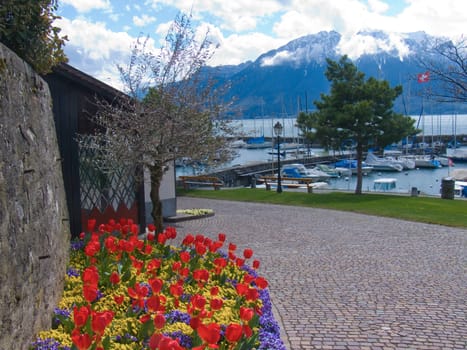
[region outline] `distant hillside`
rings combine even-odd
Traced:
[[[226,100],[235,99],[231,111],[233,116],[245,118],[253,118],[261,116],[294,116],[300,111],[315,109],[313,101],[318,100],[321,93],[329,93],[329,83],[324,75],[327,66],[325,58],[336,60],[340,58],[339,49],[342,38],[339,33],[332,31],[305,36],[292,41],[278,49],[272,50],[260,56],[253,62],[246,62],[236,66],[221,66],[207,69],[206,73],[214,77],[222,84],[229,83],[231,87]],[[363,32],[358,34],[367,42],[372,41],[374,50],[371,54],[364,54],[353,60],[358,68],[368,76],[388,80],[392,86],[402,85],[404,93],[396,102],[394,108],[397,112],[417,115],[421,113],[434,114],[467,113],[467,106],[442,104],[421,100],[421,89],[428,88],[433,82],[421,84],[417,82],[416,75],[424,71],[418,66],[416,57],[426,52],[426,43],[435,39],[421,32],[406,34],[396,42],[393,37],[383,32]]]

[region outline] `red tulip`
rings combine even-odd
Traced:
[[[246,299],[249,301],[256,301],[259,297],[259,293],[257,289],[255,288],[249,288],[247,293],[246,295]]]
[[[268,285],[268,283],[266,279],[262,277],[257,277],[255,280],[256,285],[261,289],[265,289]]]
[[[248,322],[253,318],[254,314],[254,310],[250,308],[244,307],[240,307],[240,317],[243,321]]]
[[[209,279],[209,273],[207,270],[203,269],[198,269],[193,272],[193,278],[198,282],[207,282]]]
[[[167,239],[167,236],[163,233],[159,233],[157,237],[157,240],[159,244],[164,245]]]
[[[164,315],[160,313],[159,313],[155,316],[154,320],[154,324],[157,329],[162,329],[164,327],[166,320]]]
[[[87,224],[87,230],[88,232],[92,232],[95,228],[96,223],[96,219],[88,219]]]
[[[253,250],[248,248],[244,250],[243,254],[245,258],[246,259],[247,259],[251,258],[253,254]]]
[[[195,244],[195,249],[198,255],[202,256],[206,253],[207,249],[207,248],[203,243],[199,243],[199,242]]]
[[[160,296],[154,295],[147,299],[147,307],[149,311],[154,312],[162,311],[164,308],[165,307],[161,304],[161,300]]]
[[[169,289],[170,290],[170,294],[175,297],[180,297],[183,293],[183,286],[177,283],[178,284],[172,284]]]
[[[247,338],[251,337],[253,333],[253,332],[250,326],[246,325],[243,326],[243,331]]]
[[[86,300],[91,303],[92,302],[96,299],[98,295],[98,291],[97,287],[88,285],[84,285],[83,288],[83,295]]]
[[[81,306],[80,308],[76,307],[74,307],[73,312],[73,319],[76,327],[79,328],[83,327],[86,323],[91,311],[89,306]]]
[[[220,325],[216,323],[212,323],[208,325],[200,324],[197,330],[198,334],[202,340],[211,346],[212,345],[216,345],[220,338]]]
[[[219,241],[224,242],[226,239],[226,234],[224,233],[219,233],[218,236]]]
[[[150,339],[149,344],[149,348],[152,350],[185,350],[178,342],[178,340],[165,336],[161,334],[153,334]]]
[[[104,334],[105,329],[111,322],[115,314],[111,311],[103,311],[101,312],[92,312],[92,316],[91,325],[93,332],[101,336]]]
[[[249,284],[255,280],[255,277],[249,274],[245,274],[243,280],[243,281],[245,284]]]
[[[139,319],[139,321],[143,324],[151,320],[151,316],[149,314],[146,314],[142,315]]]
[[[111,273],[110,278],[110,282],[115,285],[116,283],[117,285],[120,281],[120,277],[118,273],[114,271],[114,272]]]
[[[242,267],[243,266],[245,262],[244,259],[238,258],[237,258],[235,262],[238,267]]]
[[[204,296],[197,294],[192,297],[191,302],[194,307],[201,310],[204,309],[206,302],[206,300]]]
[[[78,329],[76,329],[72,332],[71,337],[73,343],[74,343],[78,350],[88,350],[92,343],[93,342],[91,336],[88,334],[81,334]]]
[[[243,327],[239,324],[229,324],[226,329],[225,334],[225,338],[230,342],[237,342],[241,339],[243,331]]]
[[[212,310],[216,311],[221,309],[223,305],[223,300],[218,298],[217,298],[210,300],[210,304],[211,310]]]
[[[254,260],[253,263],[252,267],[255,269],[258,269],[260,266],[260,262],[258,260]]]
[[[122,304],[124,300],[124,296],[122,295],[115,295],[114,297],[114,301],[119,305],[121,305]]]
[[[189,234],[183,239],[182,244],[183,245],[188,246],[192,244],[193,243],[195,239],[193,235]]]
[[[150,285],[153,292],[153,293],[158,294],[162,289],[164,281],[158,278],[155,278],[153,279],[148,280],[149,284]]]
[[[100,245],[99,241],[90,240],[84,249],[85,254],[90,257],[92,257],[96,255],[100,250]]]
[[[167,227],[165,231],[165,233],[168,239],[175,239],[177,234],[176,231],[177,230],[173,227]]]
[[[238,294],[242,296],[247,294],[248,290],[248,285],[243,283],[238,283],[236,286],[236,290]]]
[[[180,258],[182,262],[187,263],[189,262],[191,258],[190,253],[186,251],[181,251],[179,255],[180,255]]]

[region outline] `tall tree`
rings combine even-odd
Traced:
[[[383,147],[415,133],[414,120],[408,116],[401,115],[392,111],[394,101],[402,92],[402,86],[391,88],[388,82],[383,80],[378,80],[372,77],[365,79],[365,75],[349,60],[347,56],[343,56],[337,62],[327,58],[328,65],[325,75],[331,83],[330,95],[321,94],[321,101],[314,101],[317,111],[310,113],[303,113],[297,118],[297,123],[302,132],[321,141],[327,149],[340,149],[344,143],[350,142],[355,148],[358,167],[355,194],[362,194],[362,164],[364,152],[370,145]]]
[[[63,49],[66,40],[66,36],[59,36],[60,28],[53,25],[53,21],[59,17],[54,14],[58,7],[58,0],[36,0],[32,1],[18,0],[2,0],[0,6],[0,41],[12,50],[28,63],[39,73],[44,74],[50,72],[51,68],[61,62],[67,62]]]
[[[213,80],[208,82],[201,76],[202,68],[210,58],[215,48],[208,39],[208,32],[199,41],[189,15],[180,13],[175,19],[165,39],[165,43],[157,53],[151,52],[147,49],[148,40],[138,40],[134,47],[128,66],[119,68],[128,99],[120,99],[114,103],[99,102],[99,112],[92,118],[99,127],[91,143],[87,142],[84,146],[95,145],[104,159],[98,164],[104,164],[103,168],[112,171],[114,165],[143,169],[150,175],[151,187],[152,217],[157,228],[161,231],[163,222],[159,191],[164,170],[178,158],[185,157],[208,164],[227,161],[233,154],[226,137],[235,134],[228,120],[223,117],[223,106],[216,97],[220,89],[215,87]]]
[[[463,37],[457,41],[445,40],[437,39],[427,45],[430,48],[422,55],[418,55],[418,61],[422,70],[428,72],[427,79],[431,82],[430,88],[424,90],[427,98],[433,99],[438,102],[447,103],[467,103],[467,39]]]

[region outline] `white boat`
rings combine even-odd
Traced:
[[[403,166],[403,170],[408,170],[415,169],[416,165],[414,160],[409,156],[407,156],[403,155],[401,151],[387,150],[385,150],[383,154],[383,158],[381,159],[389,160],[389,161],[401,164]]]
[[[394,178],[379,178],[381,179],[374,180],[373,187],[374,191],[383,191],[381,192],[391,191],[395,189],[397,180]]]
[[[334,178],[339,177],[341,176],[341,172],[335,168],[332,168],[330,167],[326,164],[317,164],[315,168],[326,173],[331,177]]]
[[[402,166],[400,162],[398,162],[388,159],[378,157],[371,152],[368,152],[365,162],[367,165],[372,166],[374,171],[402,171],[404,167]]]
[[[306,168],[303,164],[298,163],[294,164],[283,165],[281,172],[281,176],[285,177],[300,178],[310,178],[316,181],[316,182],[329,180],[331,177],[330,175],[324,172],[317,169],[312,169]]]
[[[358,169],[357,168],[357,160],[353,159],[342,159],[340,160],[334,164],[335,168],[336,172],[337,170],[343,177],[343,175],[348,176],[357,174]],[[363,161],[361,167],[362,170],[362,174],[365,175],[369,174],[373,169],[373,167],[368,165],[364,162]]]
[[[435,158],[429,155],[424,155],[420,156],[414,156],[415,166],[418,168],[438,168],[442,167],[441,162]]]
[[[454,161],[463,162],[467,162],[467,149],[463,148],[464,149],[456,149],[449,154],[449,157]]]
[[[231,142],[230,146],[233,148],[242,148],[246,146],[247,144],[246,142],[240,139],[238,140],[234,140],[236,141]]]

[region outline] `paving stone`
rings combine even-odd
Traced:
[[[268,279],[272,301],[277,311],[283,339],[289,350],[318,349],[409,349],[413,350],[438,349],[467,349],[467,275],[464,270],[467,265],[467,230],[329,210],[179,197],[178,208],[213,208],[216,214],[210,218],[174,223],[180,237],[187,233],[202,233],[214,238],[221,232],[227,233],[227,240],[236,243],[240,252],[245,248],[253,248],[255,259],[262,261],[259,273]]]

